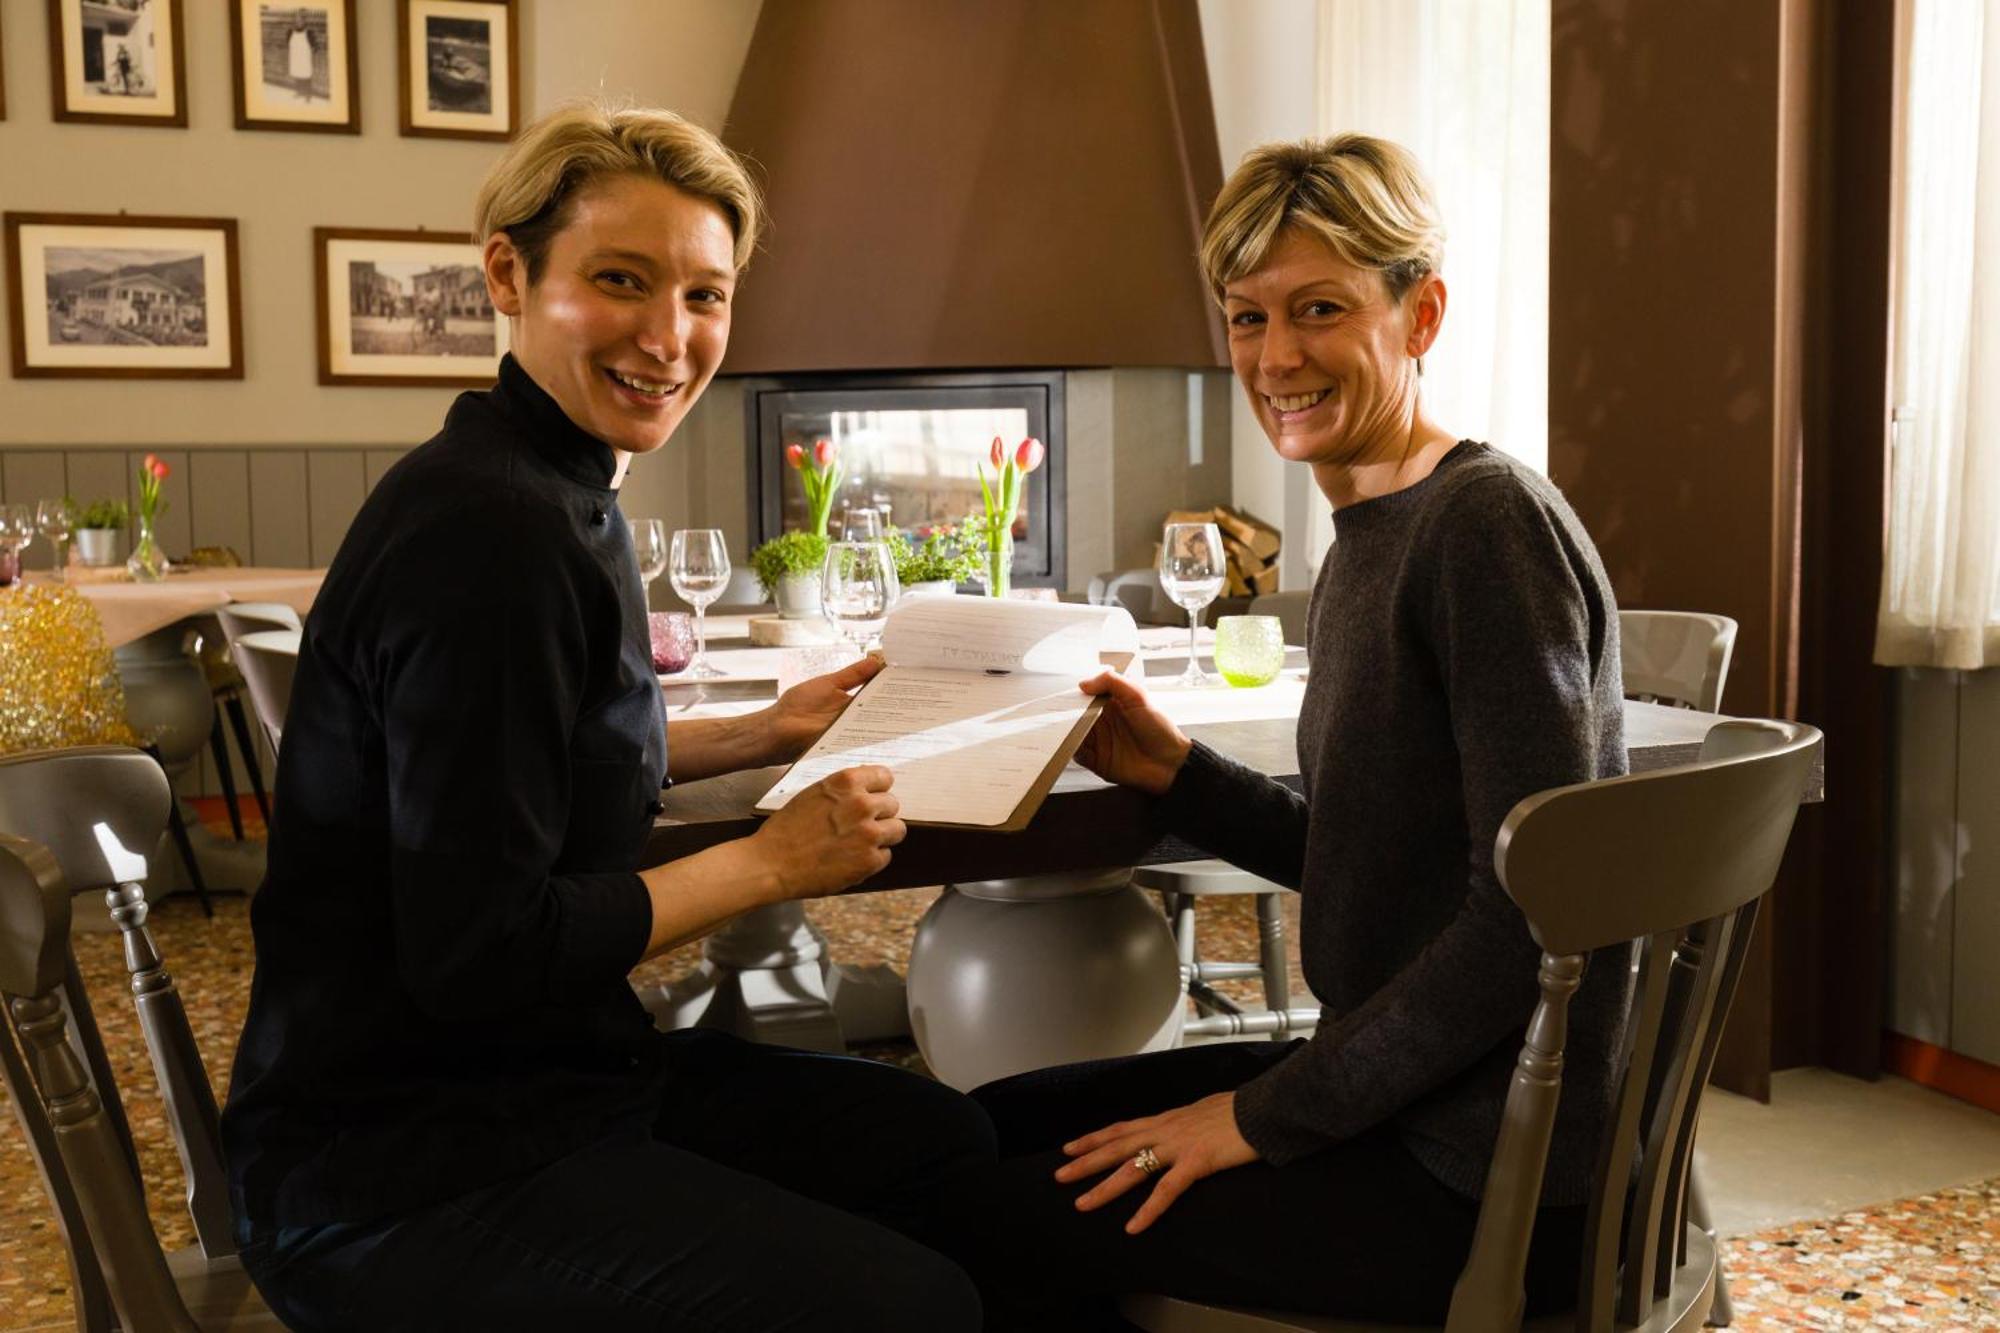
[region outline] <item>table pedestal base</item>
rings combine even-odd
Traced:
[[[888,966],[857,967],[830,962],[822,935],[805,919],[803,905],[794,901],[748,912],[705,941],[703,961],[693,973],[640,996],[661,1030],[701,1027],[727,1031],[750,1040],[839,1053],[851,1042],[887,1040],[909,1035],[903,980]]]

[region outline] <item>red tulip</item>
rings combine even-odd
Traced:
[[[1005,449],[1001,437],[995,436],[992,442],[989,457],[991,465],[997,470],[1003,467],[1005,459]]]
[[[796,442],[786,446],[785,457],[789,466],[796,470],[803,468],[805,455],[804,447]]]
[[[150,470],[155,479],[163,479],[168,476],[170,470],[167,464],[158,460],[153,460]]]
[[[817,466],[823,469],[831,465],[836,455],[836,447],[830,439],[821,438],[815,442],[813,450],[813,457]]]
[[[1031,437],[1022,441],[1015,451],[1014,460],[1017,467],[1022,474],[1033,472],[1045,459],[1046,449],[1038,439]]]
[[[154,454],[149,453],[143,458],[142,465],[143,470],[150,473],[159,461]]]

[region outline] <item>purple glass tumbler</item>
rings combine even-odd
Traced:
[[[647,615],[653,667],[658,674],[674,674],[686,668],[693,654],[693,619],[685,612],[652,612]]]

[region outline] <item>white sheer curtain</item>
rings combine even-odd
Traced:
[[[1885,574],[1879,609],[1876,659],[1879,663],[1972,669],[2000,663],[2000,4],[1993,0],[1917,0],[1903,7],[1900,41],[1903,97],[1898,196],[1893,382],[1897,407],[1892,447]]]
[[[1426,360],[1423,392],[1436,420],[1459,435],[1482,439],[1545,471],[1547,452],[1547,390],[1550,0],[1319,0],[1318,120],[1321,134],[1357,131],[1395,140],[1416,153],[1431,179],[1448,230],[1443,268],[1450,302],[1441,336]],[[1313,563],[1332,533],[1324,504],[1314,504]]]

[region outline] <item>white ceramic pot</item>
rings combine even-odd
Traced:
[[[78,530],[74,535],[77,546],[79,560],[83,565],[97,567],[111,566],[119,563],[119,540],[123,531],[115,528],[87,528]]]
[[[816,571],[802,571],[785,575],[780,578],[774,594],[780,617],[789,620],[819,619],[821,612],[821,575]]]
[[[956,595],[958,586],[949,580],[931,580],[912,583],[902,588],[902,597],[924,596],[945,596]]]

